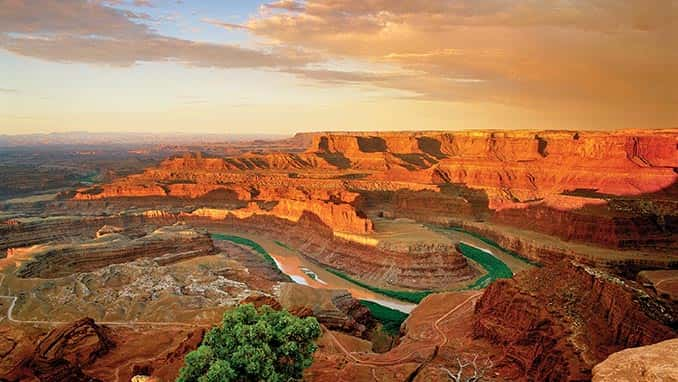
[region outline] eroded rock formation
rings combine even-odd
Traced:
[[[674,337],[676,333],[666,324],[674,321],[673,314],[651,299],[640,289],[604,272],[581,265],[562,263],[557,266],[540,268],[521,274],[510,280],[498,280],[489,287],[477,305],[473,330],[476,337],[487,339],[503,349],[504,355],[500,365],[508,374],[517,379],[566,381],[589,379],[592,367],[613,352],[625,348],[651,344]]]
[[[170,159],[140,174],[121,179],[110,184],[82,190],[75,195],[75,200],[142,198],[188,199],[204,205],[210,200],[219,200],[236,209],[257,201],[261,212],[245,206],[242,213],[264,213],[296,221],[303,212],[315,214],[335,231],[368,234],[373,228],[365,213],[378,213],[392,217],[409,217],[433,223],[451,224],[460,220],[481,220],[547,234],[564,240],[620,249],[651,249],[675,253],[678,228],[678,192],[676,188],[678,161],[678,132],[674,130],[629,130],[608,133],[565,131],[519,131],[320,133],[306,135],[300,142],[311,142],[305,153],[249,154],[223,158],[186,156]]]
[[[115,346],[106,330],[98,325],[90,318],[85,318],[55,329],[50,332],[42,339],[37,344],[32,358],[29,362],[29,367],[40,381],[63,381],[67,380],[78,381],[96,381],[82,371]]]
[[[371,329],[376,326],[376,322],[372,317],[369,310],[358,301],[354,299],[347,290],[316,289],[298,284],[286,283],[281,285],[279,297],[282,307],[294,314],[300,316],[314,316],[329,329],[343,331],[358,337],[367,337]]]
[[[136,239],[131,239],[121,234],[113,233],[103,235],[91,241],[74,244],[59,244],[34,247],[21,253],[8,256],[8,260],[15,260],[20,261],[19,257],[27,259],[15,273],[20,277],[28,278],[35,277],[49,278],[62,277],[74,273],[91,271],[108,265],[129,262],[142,257],[155,258],[160,265],[164,265],[193,257],[209,255],[216,252],[211,239],[205,232],[200,232],[182,225],[175,225],[160,228],[152,233]]]

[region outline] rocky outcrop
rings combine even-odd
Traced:
[[[639,289],[618,278],[585,266],[562,263],[557,266],[541,268],[520,274],[511,280],[498,280],[489,287],[477,305],[473,330],[476,337],[487,339],[503,349],[504,355],[500,366],[516,379],[566,381],[588,379],[592,367],[613,352],[624,348],[651,344],[674,337],[676,333],[664,323],[673,321],[666,309],[652,300]]]
[[[284,219],[297,223],[304,214],[312,214],[316,216],[327,226],[337,231],[363,234],[372,232],[373,225],[370,219],[362,216],[350,204],[338,204],[316,200],[302,201],[281,199],[275,202],[275,206],[269,209],[262,209],[257,203],[251,203],[245,208],[231,210],[202,208],[182,216],[193,216],[217,220],[223,220],[230,215],[243,219],[256,215],[271,216]]]
[[[631,382],[635,381],[656,382],[674,381],[678,380],[677,374],[678,370],[678,339],[673,339],[651,345],[627,349],[612,354],[604,361],[594,366],[592,382]]]
[[[13,351],[0,357],[0,378],[4,381],[37,381],[56,382],[69,381],[84,382],[107,381],[129,381],[136,375],[148,375],[159,381],[175,380],[187,353],[197,348],[202,341],[205,332],[204,328],[187,329],[183,330],[171,327],[156,328],[142,327],[102,326],[96,323],[90,318],[84,318],[60,326],[41,334],[35,339],[33,333],[35,328],[18,333],[13,333],[13,339],[20,342],[22,349]]]
[[[127,236],[142,236],[149,230],[151,231],[160,227],[177,223],[177,215],[162,211],[147,211],[146,213],[109,215],[71,216],[35,217],[10,219],[4,222],[0,221],[0,258],[4,256],[6,251],[15,248],[21,248],[34,245],[73,240],[81,240],[85,238],[94,238],[99,230],[106,226],[122,228]]]
[[[375,327],[377,323],[372,317],[369,309],[353,298],[349,292],[344,290],[317,289],[293,283],[283,283],[280,288],[279,299],[283,308],[298,316],[304,316],[313,315],[321,323],[331,330],[337,330],[349,333],[355,336],[366,338],[369,334],[370,330]]]
[[[40,246],[11,257],[15,260],[26,260],[16,272],[19,277],[30,278],[48,278],[63,277],[74,273],[91,271],[108,265],[129,262],[139,258],[155,258],[161,266],[189,258],[214,254],[215,250],[211,238],[204,232],[200,232],[182,225],[175,225],[161,228],[148,235],[135,239],[131,239],[121,234],[111,233],[90,241],[74,244],[59,244]]]
[[[260,295],[251,295],[246,298],[239,303],[242,304],[251,304],[258,308],[262,306],[266,305],[270,307],[275,310],[280,310],[283,308],[279,301],[274,298],[270,296]]]
[[[78,321],[62,326],[51,331],[42,339],[37,344],[32,358],[29,362],[30,368],[40,381],[95,381],[95,379],[86,375],[82,369],[90,365],[115,346],[105,328],[96,325],[91,318],[85,318]]]
[[[469,219],[490,221],[556,236],[562,239],[622,249],[660,248],[671,253],[676,251],[678,219],[677,191],[678,130],[629,130],[612,132],[543,131],[504,131],[317,133],[306,135],[299,142],[312,141],[305,153],[249,154],[220,158],[187,155],[167,160],[156,167],[107,185],[80,190],[75,196],[76,200],[139,198],[191,199],[200,201],[280,203],[279,216],[297,217],[302,210],[315,213],[334,229],[353,233],[370,231],[369,223],[360,219],[364,208],[370,208],[386,215],[409,217],[435,223],[444,223],[452,219]],[[345,198],[336,194],[356,192],[372,200],[365,204],[362,198]]]
[[[452,284],[471,279],[476,275],[475,269],[470,267],[466,259],[452,247],[413,247],[418,250],[411,252],[400,248],[392,249],[361,244],[352,240],[345,240],[335,236],[334,231],[314,214],[304,213],[296,223],[289,220],[267,215],[252,215],[241,219],[231,212],[220,215],[211,214],[209,218],[194,214],[186,214],[181,217],[192,224],[217,228],[223,226],[258,235],[265,233],[270,237],[283,242],[298,250],[304,255],[325,266],[343,272],[372,285],[381,285],[397,289],[443,289]]]

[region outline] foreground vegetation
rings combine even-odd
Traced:
[[[401,324],[408,318],[408,314],[392,309],[371,301],[364,300],[360,300],[360,303],[369,309],[373,317],[382,323],[385,332],[391,335],[395,335],[399,334]]]
[[[301,319],[285,311],[276,311],[265,305],[258,310],[252,304],[246,304],[225,313],[221,325],[210,330],[197,350],[190,352],[185,358],[185,365],[180,371],[177,382],[258,381],[284,382],[301,379],[304,368],[311,366],[313,354],[317,348],[313,341],[321,335],[320,325],[314,317]]]

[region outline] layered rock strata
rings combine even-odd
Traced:
[[[5,256],[8,250],[46,243],[86,238],[93,238],[101,228],[107,225],[123,229],[127,236],[138,237],[161,226],[171,225],[177,222],[176,215],[160,211],[148,211],[137,214],[123,214],[107,216],[102,215],[76,216],[65,216],[17,218],[0,221],[0,258]]]
[[[370,223],[364,219],[363,209],[368,207],[388,215],[410,217],[423,221],[442,223],[456,219],[484,220],[559,237],[564,240],[622,249],[650,248],[675,253],[678,227],[678,191],[675,186],[678,179],[678,130],[629,130],[605,133],[568,131],[517,131],[314,133],[299,141],[312,141],[305,153],[250,154],[223,158],[187,156],[166,160],[157,167],[103,186],[80,190],[74,198],[78,200],[129,198],[154,198],[183,199],[200,204],[209,199],[231,203],[236,202],[281,203],[287,205],[269,213],[282,217],[298,217],[300,211],[312,212],[338,231],[357,233],[370,232]],[[347,197],[352,193],[358,193],[361,197]]]
[[[112,233],[104,235],[91,241],[74,244],[60,244],[40,246],[19,255],[28,259],[16,272],[19,277],[30,278],[34,277],[45,278],[63,277],[74,273],[91,271],[108,265],[129,262],[142,257],[151,258],[156,258],[160,265],[164,265],[193,257],[209,255],[216,252],[211,239],[205,232],[200,232],[182,225],[176,225],[161,228],[148,235],[135,239],[131,239],[121,234]],[[9,256],[10,260],[19,256]]]
[[[283,308],[298,316],[314,316],[329,329],[343,331],[358,337],[366,338],[377,323],[372,317],[369,310],[358,301],[354,299],[348,291],[342,290],[318,289],[291,283],[283,283],[280,288],[279,299]]]
[[[476,337],[486,339],[502,348],[504,355],[500,365],[508,376],[518,379],[564,381],[589,379],[591,368],[610,354],[623,348],[647,345],[675,337],[676,332],[666,324],[676,323],[673,314],[657,303],[641,290],[620,279],[584,266],[563,263],[557,266],[541,268],[520,274],[511,280],[498,280],[488,288],[476,307],[473,331]]]

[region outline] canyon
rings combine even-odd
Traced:
[[[56,381],[69,374],[78,380],[128,380],[137,375],[173,381],[186,353],[198,347],[205,329],[218,322],[224,311],[242,303],[274,306],[302,317],[315,316],[324,327],[312,365],[305,374],[308,381],[369,380],[411,381],[446,380],[464,365],[461,375],[482,371],[484,380],[575,381],[604,378],[629,352],[623,349],[656,346],[676,337],[678,311],[676,273],[678,262],[678,130],[571,131],[345,132],[301,133],[287,140],[156,149],[148,147],[148,165],[91,182],[60,184],[58,191],[35,198],[31,193],[0,202],[0,379]]]

